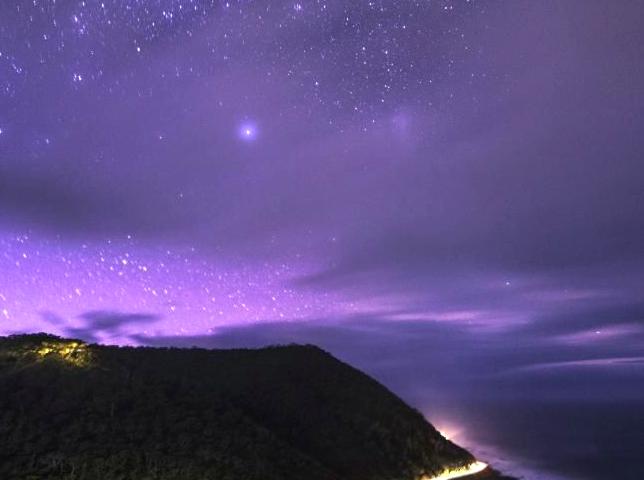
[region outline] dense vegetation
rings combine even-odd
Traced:
[[[375,381],[313,346],[289,346],[250,350],[228,350],[125,348],[89,345],[42,334],[0,338],[0,479],[85,479],[278,480],[301,479],[372,480],[415,479],[441,472],[444,467],[467,464],[473,460],[469,453],[445,439],[417,412]]]

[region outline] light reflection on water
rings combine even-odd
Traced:
[[[526,480],[641,480],[644,476],[644,470],[639,461],[644,440],[644,410],[638,401],[598,402],[580,401],[545,401],[537,399],[530,403],[516,403],[504,401],[478,403],[465,401],[423,410],[430,421],[447,430],[452,441],[470,450],[477,458],[489,463],[502,472]]]

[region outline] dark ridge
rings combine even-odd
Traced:
[[[376,381],[313,345],[293,345],[255,349],[220,350],[99,346],[43,334],[0,337],[0,479],[153,479],[290,480],[412,480],[430,478],[448,468],[463,466],[475,461],[468,452],[442,437],[421,415]],[[500,478],[490,470],[485,478]]]

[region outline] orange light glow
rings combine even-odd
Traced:
[[[451,469],[447,469],[437,476],[431,477],[426,477],[421,480],[447,480],[459,478],[468,476],[476,474],[481,472],[487,468],[488,466],[485,462],[476,461],[475,462],[463,467]]]

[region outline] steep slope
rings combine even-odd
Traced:
[[[7,337],[0,340],[0,478],[61,479],[242,479],[409,480],[435,476],[446,469],[466,465],[475,460],[469,453],[443,438],[422,416],[372,379],[314,346],[289,346],[250,350],[123,348],[92,345],[42,334]]]

